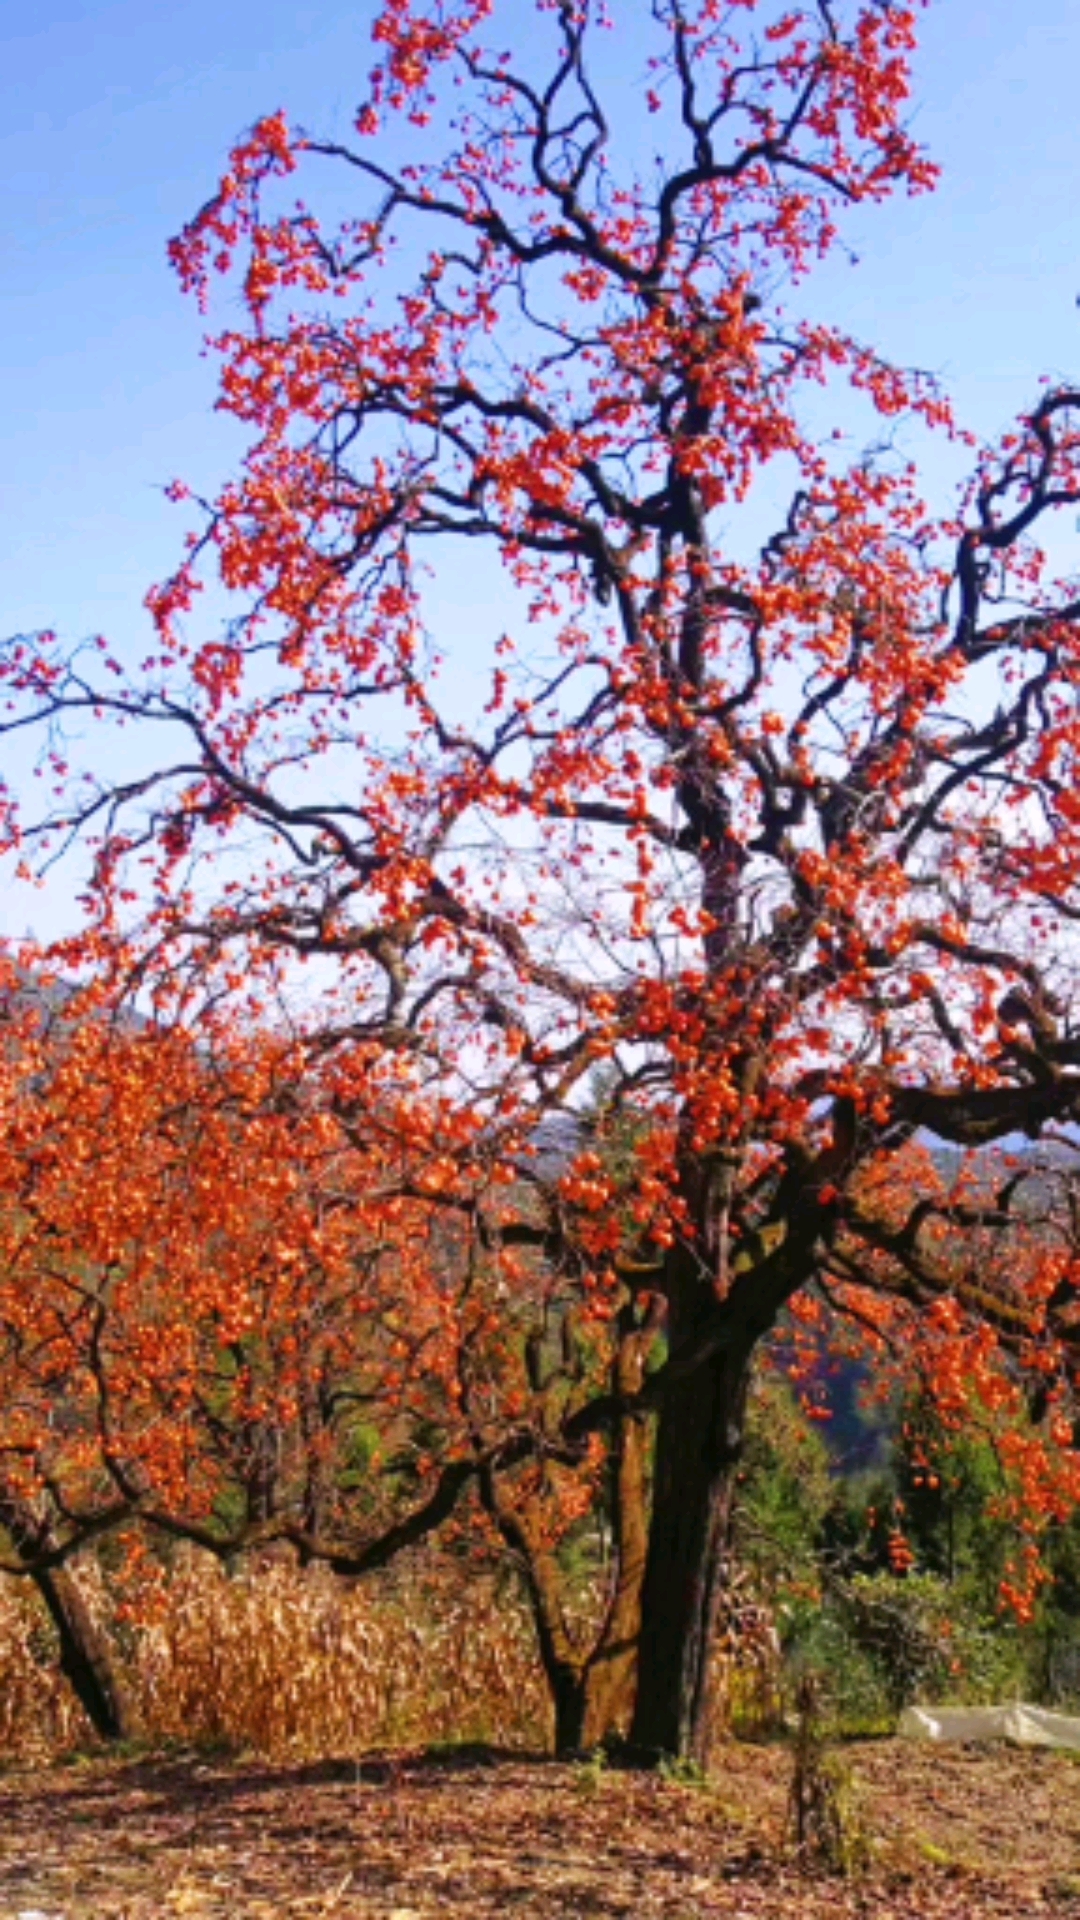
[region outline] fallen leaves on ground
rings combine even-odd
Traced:
[[[875,1852],[867,1872],[848,1880],[801,1875],[783,1841],[789,1758],[781,1747],[726,1748],[708,1786],[688,1786],[653,1775],[474,1752],[287,1766],[190,1758],[84,1764],[8,1775],[0,1783],[0,1920],[165,1920],[186,1915],[198,1920],[489,1920],[615,1920],[618,1915],[643,1920],[871,1920],[1015,1920],[1018,1915],[1080,1916],[1080,1769],[1063,1755],[920,1748],[880,1741],[846,1750]]]

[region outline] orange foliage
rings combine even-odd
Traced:
[[[728,1393],[777,1319],[858,1326],[877,1354],[903,1343],[956,1415],[1030,1402],[1038,1418],[1013,1466],[1030,1513],[1073,1495],[1074,1259],[1059,1230],[1025,1225],[1022,1178],[991,1208],[998,1152],[1080,1118],[1080,1049],[1071,980],[1080,850],[1077,602],[1037,544],[1041,522],[1080,501],[1080,394],[1053,387],[996,449],[962,436],[941,393],[833,327],[788,317],[782,294],[832,246],[844,205],[930,187],[934,171],[905,130],[916,9],[897,0],[832,8],[691,0],[622,8],[650,65],[645,98],[605,109],[604,21],[593,4],[539,6],[526,61],[498,51],[506,7],[391,0],[375,20],[377,61],[351,144],[320,141],[274,114],[238,145],[217,191],[172,247],[181,280],[206,301],[221,277],[242,312],[217,339],[221,406],[245,427],[248,455],[190,538],[183,565],[148,597],[156,651],[136,670],[66,655],[49,635],[10,643],[2,660],[13,728],[73,712],[175,735],[178,750],[139,782],[73,787],[51,746],[57,804],[36,818],[11,806],[9,837],[29,866],[76,835],[94,837],[86,927],[53,954],[121,997],[135,979],[166,1036],[79,1033],[58,1073],[101,1168],[69,1234],[133,1312],[116,1413],[136,1470],[174,1500],[194,1475],[183,1420],[159,1440],[154,1382],[195,1380],[204,1361],[195,1322],[151,1307],[168,1279],[215,1338],[244,1339],[248,1323],[313,1328],[355,1287],[377,1321],[387,1397],[436,1380],[449,1455],[516,1432],[516,1461],[611,1430],[612,1402],[587,1400],[614,1362],[623,1307],[636,1338],[659,1306],[670,1349],[635,1403],[673,1437],[696,1394]],[[958,508],[931,510],[906,463],[815,434],[806,403],[822,386],[869,444],[893,421],[970,446],[974,476]],[[498,636],[447,634],[437,616],[440,554],[501,570],[506,613]],[[117,1136],[149,1156],[145,1197],[122,1201],[84,1049],[116,1080]],[[702,1412],[703,1486],[674,1475],[655,1515],[652,1562],[664,1559],[663,1501],[719,1499],[731,1422]],[[277,1345],[272,1382],[228,1382],[231,1421],[302,1398],[301,1365]],[[355,190],[355,211],[325,223],[283,183],[330,163]],[[594,1327],[592,1358],[523,1375],[526,1322],[544,1339],[569,1315],[571,1352]],[[148,1100],[207,1108],[192,1030],[222,1067],[197,1144]],[[483,1278],[445,1289],[429,1243],[440,1217]],[[204,631],[198,595],[209,578],[228,593],[236,618]],[[279,1071],[303,1092],[279,1111],[266,1096]],[[1009,1256],[988,1278],[975,1266],[997,1233]],[[170,1254],[148,1253],[137,1221],[155,1218]],[[184,1155],[195,1231],[172,1194]],[[636,111],[662,160],[638,164]],[[983,1170],[943,1172],[943,1155],[970,1153]]]

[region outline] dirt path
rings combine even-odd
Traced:
[[[283,1920],[283,1916],[334,1916],[338,1920],[612,1920],[616,1916],[741,1920],[888,1920],[1080,1917],[1080,1766],[1062,1756],[914,1749],[889,1742],[847,1750],[875,1851],[870,1871],[850,1882],[800,1879],[780,1848],[789,1761],[781,1750],[734,1748],[708,1789],[593,1767],[463,1756],[296,1767],[192,1760],[88,1765],[0,1777],[0,1920],[140,1920],[186,1914],[213,1920]]]

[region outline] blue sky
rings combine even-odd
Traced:
[[[184,521],[158,490],[178,474],[207,491],[232,463],[239,442],[212,412],[213,368],[199,353],[203,322],[179,293],[165,261],[165,241],[209,194],[231,139],[258,115],[283,104],[295,120],[344,134],[371,62],[369,31],[376,0],[299,5],[272,0],[80,0],[0,0],[0,281],[0,406],[5,445],[0,471],[0,632],[51,625],[72,639],[103,630],[123,649],[138,647],[146,630],[141,596],[175,562]],[[814,304],[899,360],[941,371],[973,425],[990,433],[1033,397],[1039,373],[1080,376],[1080,268],[1076,208],[1080,153],[1074,78],[1080,67],[1080,8],[1074,0],[939,0],[928,11],[917,75],[917,130],[946,172],[937,195],[862,215],[847,232],[862,258],[858,269],[836,260],[819,276]],[[528,0],[515,0],[524,23],[533,16]]]
[[[0,8],[0,160],[5,188],[0,198],[0,408],[5,438],[0,477],[0,630],[51,624],[72,637],[104,629],[123,645],[140,633],[142,592],[175,558],[181,521],[156,490],[177,473],[208,487],[230,462],[237,443],[212,413],[212,368],[200,355],[201,320],[177,290],[164,259],[164,241],[207,196],[230,138],[260,113],[284,103],[294,118],[343,132],[368,70],[374,0],[298,5],[275,0],[83,0],[4,0]],[[918,130],[947,171],[937,196],[863,215],[851,230],[862,264],[832,264],[818,282],[819,301],[897,358],[943,371],[975,425],[991,431],[1028,400],[1039,373],[1080,373],[1080,261],[1076,213],[1080,142],[1075,111],[1075,75],[1080,65],[1080,8],[1071,0],[941,0],[928,11],[918,72]]]

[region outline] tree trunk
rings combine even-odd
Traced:
[[[612,1533],[616,1565],[614,1587],[603,1624],[588,1662],[582,1744],[589,1751],[614,1735],[627,1734],[633,1710],[641,1621],[642,1594],[648,1543],[648,1483],[650,1424],[647,1414],[623,1412],[616,1427],[612,1481]],[[627,1400],[640,1390],[655,1326],[651,1318],[638,1327],[632,1305],[621,1316],[619,1352],[616,1363],[616,1389]]]
[[[643,1592],[637,1697],[631,1733],[632,1747],[650,1755],[668,1754],[706,1764],[711,1720],[711,1660],[736,1472],[742,1448],[750,1354],[727,1349],[714,1354],[686,1378],[675,1382],[662,1406],[657,1431],[652,1514]]]
[[[73,1571],[64,1565],[50,1569],[35,1569],[30,1575],[50,1614],[59,1636],[60,1666],[99,1737],[107,1741],[130,1738],[136,1730],[136,1718],[129,1692],[118,1670],[115,1653],[107,1634],[94,1618]]]
[[[583,1751],[587,1699],[586,1692],[586,1676],[582,1670],[563,1663],[550,1664],[545,1660],[545,1673],[551,1693],[554,1710],[554,1750],[557,1757],[570,1757]]]
[[[587,1647],[566,1613],[566,1577],[556,1549],[551,1548],[543,1505],[500,1486],[497,1473],[489,1466],[480,1475],[481,1498],[520,1565],[533,1614],[539,1652],[554,1707],[556,1753],[563,1755],[593,1750],[612,1735],[626,1733],[632,1711],[648,1532],[647,1509],[650,1415],[629,1405],[640,1390],[661,1316],[654,1306],[642,1319],[633,1300],[620,1309],[612,1386],[624,1404],[616,1422],[612,1459],[611,1494],[613,1577],[603,1616],[591,1646]]]
[[[664,1274],[669,1355],[675,1362],[659,1411],[649,1541],[643,1593],[638,1690],[630,1742],[645,1756],[672,1755],[706,1765],[712,1720],[711,1682],[716,1623],[723,1591],[734,1489],[743,1446],[747,1398],[755,1352],[792,1296],[810,1279],[836,1226],[836,1211],[822,1207],[820,1196],[850,1163],[857,1117],[851,1102],[845,1125],[834,1116],[832,1136],[814,1157],[793,1150],[773,1195],[769,1218],[733,1241],[729,1228],[735,1162],[702,1160],[689,1153],[679,1181],[698,1227],[692,1252],[674,1247]]]

